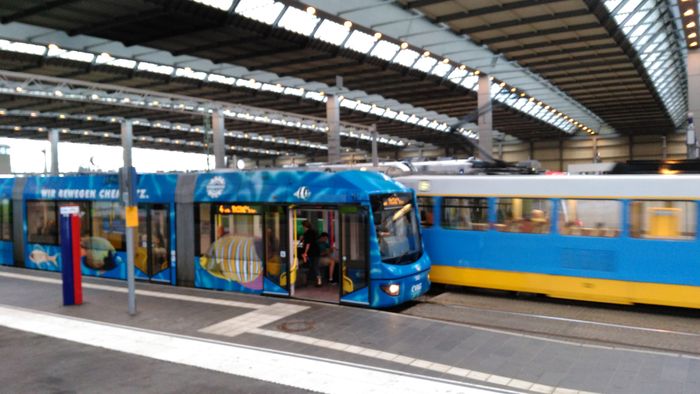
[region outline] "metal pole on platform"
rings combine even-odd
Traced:
[[[226,132],[225,127],[225,118],[222,110],[217,110],[212,113],[213,142],[213,149],[215,157],[215,169],[221,169],[226,168],[225,157],[226,152],[225,137]]]
[[[51,154],[51,165],[50,169],[52,175],[58,175],[59,171],[58,162],[58,151],[59,133],[59,129],[53,129],[49,131],[49,135]]]
[[[134,236],[134,227],[130,225],[129,220],[130,210],[134,210],[133,202],[135,199],[134,181],[130,179],[133,175],[131,170],[132,164],[131,150],[132,146],[133,130],[131,121],[125,120],[121,124],[121,131],[124,167],[122,173],[126,186],[122,196],[125,207],[125,213],[126,227],[125,231],[126,241],[127,267],[128,299],[128,312],[131,316],[136,314],[135,283],[135,276],[134,257],[135,253]]]
[[[372,163],[373,167],[378,167],[378,158],[377,137],[377,131],[376,124],[372,124],[371,128],[370,128],[372,143],[371,142],[371,147]]]

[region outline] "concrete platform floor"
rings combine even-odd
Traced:
[[[695,393],[700,385],[700,359],[679,354],[614,348],[492,330],[372,310],[267,297],[138,283],[138,315],[128,316],[124,282],[90,278],[85,278],[85,305],[74,307],[62,307],[59,275],[0,266],[0,344],[5,356],[0,359],[0,381],[11,381],[8,391],[193,391],[278,392],[308,390],[331,392],[397,391],[470,392],[532,392],[555,393],[592,392],[619,393]],[[231,365],[243,363],[243,354],[250,354],[258,364],[241,369],[232,369]],[[70,334],[81,330],[92,331],[90,338]],[[128,341],[134,338],[141,340],[137,345]],[[232,359],[220,355],[230,351]],[[311,372],[301,372],[307,365]],[[109,377],[99,375],[109,370]],[[56,327],[75,327],[70,330]]]

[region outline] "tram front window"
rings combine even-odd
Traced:
[[[373,195],[371,199],[375,228],[380,247],[382,261],[393,264],[407,264],[415,261],[421,256],[422,252],[419,230],[415,207],[413,203],[413,196],[409,193],[394,193],[396,194]]]

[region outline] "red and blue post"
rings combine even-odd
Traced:
[[[80,250],[80,237],[81,231],[80,212],[78,206],[65,206],[60,208],[60,232],[62,269],[63,289],[63,301],[64,305],[78,305],[82,304],[82,284],[80,262],[81,255]]]

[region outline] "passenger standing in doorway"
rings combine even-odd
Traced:
[[[316,232],[312,227],[311,223],[306,219],[302,224],[305,230],[303,237],[304,251],[302,255],[303,260],[309,265],[312,275],[314,275],[316,282],[315,287],[322,287],[322,280],[318,263],[319,254],[319,250],[317,242],[318,237]]]

